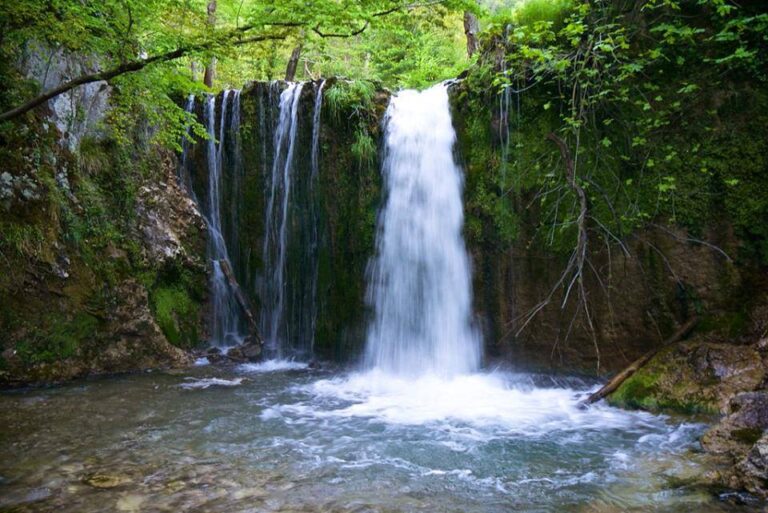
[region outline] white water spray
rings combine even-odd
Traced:
[[[376,258],[372,268],[368,297],[374,308],[375,317],[369,330],[366,351],[366,361],[369,367],[378,368],[389,374],[412,376],[431,374],[450,377],[478,370],[481,357],[479,338],[471,326],[471,289],[469,260],[462,236],[463,214],[462,193],[463,183],[462,172],[454,160],[453,149],[456,137],[451,120],[447,88],[443,83],[422,92],[406,90],[393,97],[386,114],[385,155],[383,169],[387,200],[380,215]]]

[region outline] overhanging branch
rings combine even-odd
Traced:
[[[0,114],[0,122],[7,121],[27,112],[54,98],[79,86],[94,82],[107,81],[122,75],[139,71],[153,64],[171,61],[192,53],[210,49],[222,43],[215,40],[180,48],[158,55],[121,64],[109,70],[83,75],[60,85],[55,88],[45,92],[17,107]],[[238,29],[225,39],[235,40],[230,43],[236,46],[270,40],[278,40],[287,38],[286,33],[274,34],[264,34],[245,38],[235,39],[242,33],[254,27],[253,26]]]

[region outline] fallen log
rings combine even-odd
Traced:
[[[257,330],[258,326],[247,298],[242,291],[235,277],[230,264],[226,259],[218,260],[219,265],[231,288],[234,296],[241,308],[245,316],[249,326],[250,333],[260,339]]]
[[[602,387],[580,403],[579,406],[586,406],[594,403],[604,398],[619,388],[621,384],[634,374],[638,370],[654,357],[658,352],[676,343],[684,338],[694,327],[698,321],[698,317],[694,315],[680,327],[656,349],[650,351],[641,357],[634,361]]]

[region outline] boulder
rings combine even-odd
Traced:
[[[736,465],[734,474],[731,485],[735,488],[743,488],[752,493],[763,498],[768,498],[768,435],[763,435],[752,447],[741,461]]]
[[[764,430],[768,428],[768,391],[763,391],[741,393],[733,397],[730,402],[728,415],[706,433],[701,439],[702,447],[709,452],[717,454],[725,454],[737,458],[746,454],[755,443],[762,437]]]
[[[240,347],[241,352],[245,359],[252,362],[255,362],[260,360],[262,356],[262,343],[257,337],[253,336],[249,336]]]
[[[609,398],[610,403],[617,406],[643,409],[654,411],[666,410],[687,413],[728,413],[731,398],[741,392],[757,390],[766,378],[766,367],[757,345],[739,345],[693,340],[677,344],[660,352],[648,363],[623,383]]]

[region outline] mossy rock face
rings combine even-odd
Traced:
[[[174,155],[169,151],[137,141],[128,146],[109,139],[83,139],[74,151],[59,144],[61,135],[43,118],[29,118],[15,131],[27,137],[7,136],[0,145],[0,156],[15,181],[28,178],[38,184],[35,195],[15,194],[0,205],[0,312],[0,386],[57,382],[85,375],[133,371],[156,367],[184,365],[189,358],[168,340],[186,349],[198,342],[207,285],[204,224],[193,203],[176,184]],[[14,153],[31,158],[10,158]]]
[[[758,387],[766,376],[765,365],[761,354],[755,346],[741,346],[693,341],[679,344],[660,352],[646,365],[625,381],[609,398],[609,403],[616,406],[654,411],[670,411],[684,413],[726,413],[731,396],[739,392],[753,390]]]
[[[200,340],[197,321],[199,306],[190,296],[186,290],[180,287],[163,287],[153,291],[153,312],[157,322],[169,342],[178,347],[194,347]]]
[[[49,363],[74,357],[78,355],[82,339],[90,337],[98,330],[99,322],[97,318],[85,312],[79,312],[69,319],[55,315],[49,316],[47,325],[37,326],[29,330],[25,338],[16,342],[15,347],[16,354],[25,364]]]

